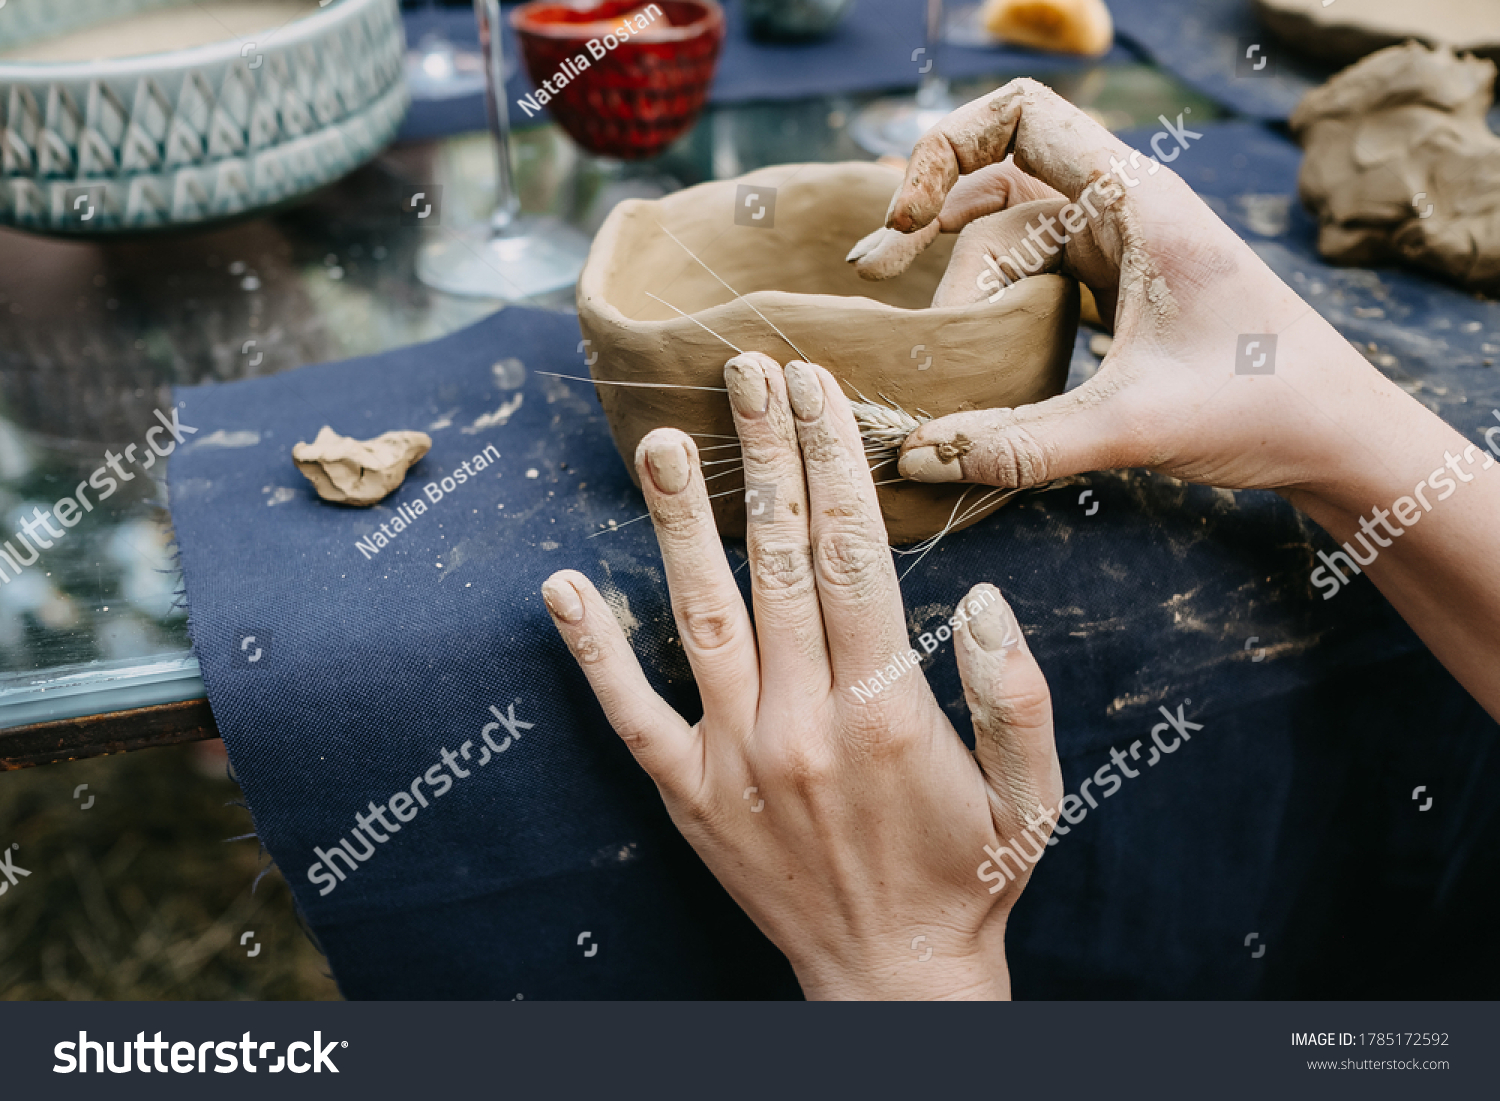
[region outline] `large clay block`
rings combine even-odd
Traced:
[[[1374,53],[1307,94],[1290,119],[1291,129],[1307,153],[1298,180],[1303,203],[1320,219],[1319,251],[1333,262],[1360,265],[1400,262],[1445,275],[1477,292],[1500,292],[1500,139],[1486,125],[1497,70],[1493,62],[1410,43]]]
[[[904,275],[884,282],[868,283],[844,260],[851,246],[880,224],[903,176],[894,169],[867,163],[777,165],[734,180],[703,184],[655,201],[626,201],[615,208],[597,235],[577,289],[582,335],[591,342],[593,377],[601,382],[657,382],[722,389],[724,363],[736,353],[703,328],[648,296],[653,293],[743,350],[762,351],[782,363],[804,357],[829,369],[850,393],[934,416],[975,409],[1021,406],[1055,396],[1064,388],[1078,320],[1079,294],[1074,280],[1050,273],[1018,281],[997,301],[936,310],[928,306],[951,256],[953,237],[944,235],[920,255]],[[633,456],[640,439],[652,429],[667,425],[698,435],[700,443],[725,443],[736,437],[725,393],[605,385],[596,386],[618,448],[634,478]],[[948,525],[965,486],[933,486],[901,481],[878,490],[891,542],[900,545],[929,537]],[[712,502],[722,534],[744,535],[744,495],[733,491]],[[745,298],[742,302],[689,256],[663,226]],[[709,483],[715,492],[739,488],[738,474]],[[801,350],[802,356],[750,308],[750,302]],[[737,220],[749,189],[758,196]],[[894,464],[879,471],[878,479],[895,478]]]
[[[343,437],[325,425],[311,444],[300,442],[293,447],[293,458],[300,471],[311,481],[320,497],[331,502],[359,506],[373,506],[401,485],[409,469],[431,449],[431,439],[426,433],[415,431],[392,431],[367,441]]]
[[[1255,10],[1262,23],[1294,50],[1336,64],[1347,65],[1375,51],[1412,40],[1500,59],[1500,5],[1491,0],[1321,0],[1254,0]]]

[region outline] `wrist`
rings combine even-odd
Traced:
[[[1339,526],[1342,519],[1356,519],[1372,507],[1399,498],[1443,460],[1445,449],[1464,446],[1461,436],[1434,414],[1395,385],[1345,341],[1332,374],[1340,380],[1314,399],[1322,415],[1313,422],[1312,435],[1295,448],[1297,473],[1276,489],[1288,501],[1326,528]]]
[[[900,944],[886,944],[877,948],[819,955],[792,961],[800,985],[807,1000],[874,1000],[897,1001],[936,1000],[1010,1000],[1010,980],[1004,951],[1003,926],[969,943],[958,943],[939,933],[913,935]]]
[[[1322,476],[1281,490],[1283,497],[1333,535],[1355,526],[1361,517],[1377,507],[1389,508],[1398,499],[1412,495],[1418,486],[1427,485],[1434,471],[1459,458],[1471,442],[1413,399],[1398,391],[1395,401],[1385,400],[1365,410],[1369,415],[1364,424],[1378,427],[1378,436],[1366,435],[1363,446],[1350,446],[1339,463]]]

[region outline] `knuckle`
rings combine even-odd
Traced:
[[[1049,460],[1044,446],[1028,426],[1017,422],[992,439],[986,453],[977,463],[978,469],[972,472],[983,476],[997,486],[1016,487],[1038,484],[1049,480]]]
[[[874,676],[858,681],[859,672],[852,672],[838,679],[835,687],[838,700],[838,731],[840,743],[854,750],[861,760],[877,762],[896,759],[908,753],[923,738],[918,732],[926,729],[926,719],[936,704],[927,682],[919,672],[908,676],[897,673],[895,681],[881,688]]]
[[[694,785],[680,785],[672,790],[672,816],[681,826],[689,828],[700,836],[718,832],[717,825],[722,819],[723,812],[715,795],[705,782]]]
[[[789,433],[783,434],[776,425],[763,421],[741,430],[740,455],[745,471],[757,481],[773,481],[781,485],[787,461],[795,447],[795,438]]]
[[[828,584],[857,596],[874,595],[889,568],[889,557],[885,547],[878,547],[865,535],[846,532],[834,532],[819,536],[816,547],[816,558],[819,577]]]
[[[1190,199],[1196,202],[1202,201],[1192,187],[1181,176],[1176,169],[1167,164],[1157,161],[1160,166],[1152,178],[1164,189],[1169,189],[1175,198],[1186,201]]]
[[[671,787],[658,782],[671,818],[685,839],[702,853],[733,843],[738,829],[743,829],[744,823],[733,814],[737,807],[728,805],[729,800],[726,794],[697,789],[689,789],[685,786]]]
[[[1011,726],[1022,729],[1037,729],[1050,725],[1052,721],[1052,702],[1050,692],[1044,680],[1040,676],[1033,678],[1022,678],[1021,684],[1013,686],[1007,694],[1003,704]]]
[[[769,763],[770,776],[777,787],[789,789],[800,799],[808,801],[825,794],[837,783],[837,762],[830,748],[815,742],[809,745],[799,742],[781,747],[772,757]]]
[[[633,755],[639,758],[650,749],[652,744],[650,736],[646,729],[633,723],[621,723],[615,727],[617,734]]]
[[[805,467],[818,466],[849,465],[850,458],[848,450],[825,416],[811,424],[799,424],[797,428],[800,447]]]
[[[712,514],[707,502],[703,500],[696,494],[684,494],[669,498],[658,498],[650,502],[652,521],[659,538],[677,542],[686,542],[695,537],[705,525],[712,523]]]
[[[904,736],[893,721],[892,701],[883,696],[868,701],[860,700],[850,705],[847,698],[854,693],[847,692],[843,701],[847,706],[843,713],[842,733],[848,743],[857,748],[861,757],[873,763],[892,761],[905,755],[910,750],[910,739]]]
[[[696,794],[685,795],[678,793],[671,806],[672,817],[684,834],[688,838],[718,835],[719,831],[720,811]]]
[[[753,566],[755,579],[760,589],[768,595],[792,597],[804,595],[815,587],[809,549],[805,546],[761,546],[755,551]]]
[[[586,668],[599,666],[605,661],[608,654],[608,649],[594,633],[588,632],[578,636],[573,640],[571,648],[574,656],[579,665]]]
[[[684,641],[698,653],[711,653],[722,650],[736,640],[739,617],[737,609],[727,604],[717,604],[704,607],[684,608],[679,615],[680,626]]]
[[[1001,729],[1020,731],[1032,731],[1050,728],[1053,720],[1052,698],[1048,684],[1034,661],[1021,663],[1019,668],[1009,670],[993,699],[986,701],[976,701],[979,705],[975,712],[976,719],[991,732]]]

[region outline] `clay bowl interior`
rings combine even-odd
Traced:
[[[577,287],[580,324],[594,354],[593,377],[603,382],[659,382],[722,388],[724,363],[736,353],[705,330],[647,295],[654,293],[742,349],[762,351],[783,364],[799,354],[747,305],[752,304],[811,360],[827,368],[853,393],[938,416],[958,411],[1033,403],[1063,391],[1076,332],[1079,304],[1076,282],[1060,275],[1037,275],[1015,283],[999,301],[939,310],[928,307],[952,252],[954,238],[944,234],[901,277],[883,282],[862,281],[844,258],[853,243],[882,222],[901,173],[877,164],[855,163],[772,166],[736,180],[710,182],[654,201],[630,200],[616,207],[598,234]],[[676,426],[705,444],[733,441],[735,432],[725,393],[603,385],[595,386],[619,450],[634,478],[633,455],[639,440],[654,427]],[[899,482],[878,489],[891,543],[901,545],[926,538],[947,526],[968,486],[930,486]],[[721,533],[740,537],[745,527],[744,495],[732,492],[713,501]],[[746,298],[740,302],[662,230],[663,227]],[[712,493],[737,488],[743,480],[737,473],[710,482]],[[897,477],[893,463],[877,472],[877,481]],[[970,505],[984,490],[976,488],[966,498]]]
[[[637,160],[658,154],[692,125],[706,102],[725,33],[724,11],[712,0],[653,0],[656,13],[643,28],[631,21],[628,36],[617,40],[611,33],[631,13],[646,7],[644,0],[604,0],[596,4],[534,0],[515,9],[510,16],[530,76],[537,87],[561,74],[565,83],[546,105],[563,129],[584,148],[595,155]],[[599,57],[588,47],[591,40],[606,51]]]

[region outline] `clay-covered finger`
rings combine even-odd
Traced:
[[[816,698],[827,693],[830,675],[817,590],[813,576],[808,524],[808,501],[800,451],[781,366],[767,355],[750,352],[735,357],[726,364],[725,379],[740,441],[746,496],[746,535],[758,646],[764,682],[795,688],[799,698]]]
[[[866,679],[909,649],[900,594],[883,518],[851,405],[832,376],[823,368],[795,360],[783,369],[796,425],[808,491],[809,527],[816,581],[835,688],[848,686]]]
[[[921,252],[927,248],[940,234],[940,225],[934,223],[908,235],[883,226],[873,231],[855,245],[846,257],[846,261],[855,265],[857,273],[864,279],[875,281],[891,278],[904,272]]]
[[[933,308],[964,305],[984,299],[997,299],[1011,283],[1031,275],[1061,270],[1063,266],[1065,236],[1058,232],[1049,237],[1045,232],[1031,233],[1033,227],[1049,227],[1058,230],[1056,215],[1067,203],[1064,199],[1034,201],[981,218],[967,225],[959,235],[947,268],[933,299]]]
[[[902,477],[918,482],[939,483],[966,481],[1010,488],[1026,488],[1088,471],[1147,465],[1135,429],[1111,407],[1112,383],[1104,371],[1076,389],[1039,403],[1014,408],[971,411],[939,418],[922,425],[904,442],[898,468]]]
[[[1058,191],[1024,172],[1016,166],[1012,158],[1008,157],[1003,161],[961,177],[948,194],[938,220],[944,233],[958,232],[975,220],[1022,204],[1039,200],[1064,198]]]
[[[1055,744],[1050,690],[1009,605],[996,587],[986,583],[974,586],[955,610],[953,631],[960,675],[975,731],[975,753],[990,792],[992,812],[1000,838],[1018,838],[1030,829],[1038,844],[1044,843],[1056,816],[1063,785]],[[1026,842],[1033,853],[1038,845]]]
[[[855,245],[846,258],[863,278],[875,281],[898,276],[942,233],[958,233],[974,221],[1016,205],[1043,199],[1062,199],[1055,190],[1027,175],[1008,159],[1001,164],[990,166],[972,175],[961,178],[948,196],[939,219],[912,233],[903,233],[885,226],[875,230]]]
[[[759,692],[759,672],[751,624],[718,535],[695,444],[681,430],[661,428],[646,435],[636,450],[636,467],[661,550],[674,615],[683,646],[699,688],[705,715],[734,724],[753,720]]]
[[[908,164],[907,174],[891,205],[886,225],[905,233],[923,228],[938,217],[960,176],[978,171],[1013,155],[1016,167],[1076,201],[1087,188],[1111,174],[1132,150],[1089,116],[1037,81],[1023,77],[954,111],[920,139]]]
[[[691,769],[702,755],[694,752],[696,737],[690,727],[650,686],[630,645],[610,609],[590,581],[577,571],[567,570],[553,574],[541,587],[544,601],[563,640],[581,668],[610,723],[650,776],[664,789],[691,790],[696,787]]]

